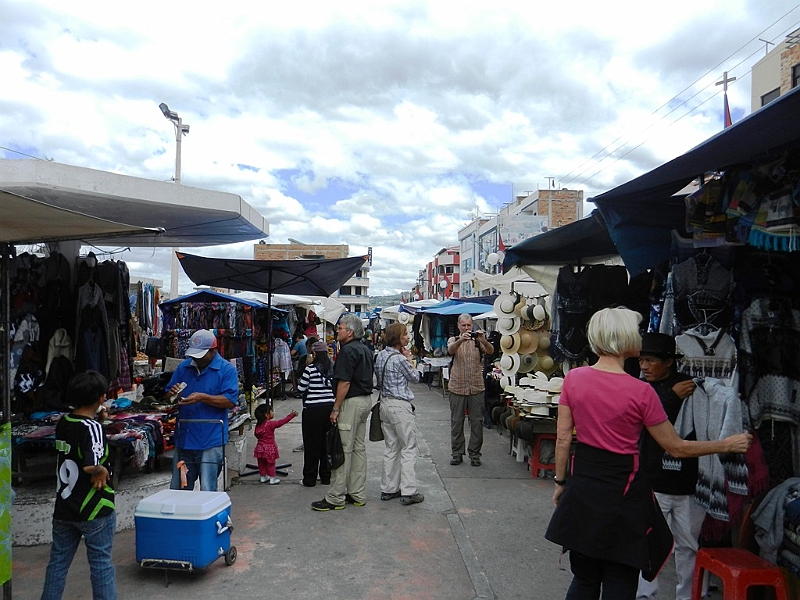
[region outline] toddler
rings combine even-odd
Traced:
[[[271,485],[279,484],[280,480],[276,476],[276,461],[279,457],[278,447],[275,441],[275,429],[282,426],[297,416],[298,412],[293,410],[285,417],[278,421],[273,421],[274,413],[270,404],[265,403],[258,406],[255,410],[255,415],[257,423],[254,433],[258,441],[254,450],[254,456],[257,460],[261,483],[267,482]]]

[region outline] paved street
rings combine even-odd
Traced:
[[[236,563],[230,567],[220,558],[207,569],[190,573],[143,569],[135,561],[135,532],[126,530],[115,537],[114,553],[120,597],[176,600],[204,598],[257,598],[310,599],[314,598],[467,600],[474,598],[563,598],[570,579],[567,560],[561,560],[559,549],[542,538],[551,513],[552,482],[531,478],[524,465],[509,454],[509,439],[485,429],[483,466],[449,466],[449,410],[439,388],[414,385],[421,452],[416,469],[426,501],[413,507],[379,500],[383,443],[368,442],[369,471],[366,506],[325,513],[311,511],[310,503],[323,497],[326,487],[306,488],[299,484],[303,454],[290,451],[301,442],[300,418],[276,430],[282,461],[293,462],[288,475],[276,486],[259,484],[257,476],[244,478],[230,488],[235,529],[232,538],[239,554]],[[50,546],[14,547],[13,560],[13,598],[21,600],[38,599]],[[85,554],[81,546],[68,578],[65,599],[78,600],[91,598]],[[276,401],[276,419],[300,407],[300,400]],[[669,571],[664,575],[667,592],[673,584]],[[171,543],[165,534],[163,544]]]

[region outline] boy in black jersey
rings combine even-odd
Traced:
[[[95,371],[87,371],[76,375],[70,380],[67,390],[67,403],[75,409],[60,419],[56,427],[56,447],[58,451],[58,484],[53,521],[53,541],[41,600],[57,600],[62,597],[67,573],[80,541],[84,537],[89,562],[94,600],[116,600],[117,593],[114,568],[111,557],[111,552],[116,522],[114,507],[114,491],[111,485],[111,475],[108,469],[108,447],[102,425],[96,418],[104,401],[108,383],[103,375]]]

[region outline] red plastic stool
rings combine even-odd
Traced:
[[[534,433],[533,442],[533,455],[529,460],[530,472],[532,477],[538,477],[539,470],[554,470],[555,466],[554,463],[544,463],[540,462],[541,441],[546,440],[552,440],[555,442],[557,438],[556,434],[548,433]]]
[[[750,586],[768,586],[774,588],[776,600],[788,600],[783,575],[780,569],[775,565],[746,550],[739,548],[702,548],[697,552],[692,587],[692,600],[700,600],[702,591],[703,572],[708,571],[716,575],[722,580],[723,588],[723,597],[727,600],[747,600],[747,591]]]

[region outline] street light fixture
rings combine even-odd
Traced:
[[[176,155],[174,181],[177,185],[181,183],[181,150],[182,136],[189,133],[190,126],[187,124],[183,124],[181,119],[177,112],[170,110],[167,104],[162,102],[158,105],[165,118],[172,122],[175,128],[176,142]],[[172,298],[178,298],[179,278],[179,266],[176,252],[180,249],[176,247],[172,251],[171,280],[170,294]]]
[[[181,184],[181,149],[182,135],[189,134],[190,126],[187,124],[183,124],[181,118],[177,112],[170,110],[167,104],[162,102],[158,105],[165,118],[172,122],[175,128],[176,140],[176,156],[174,180],[177,184]]]

